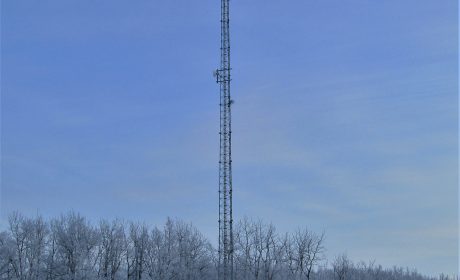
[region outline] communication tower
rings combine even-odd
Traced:
[[[230,51],[229,0],[221,0],[221,35],[220,58],[220,68],[213,73],[220,88],[220,127],[219,178],[219,238],[218,253],[219,257],[218,270],[218,280],[234,280],[233,261],[233,250],[234,246],[233,237],[232,187],[232,168],[231,145],[231,107],[233,102],[230,95],[231,70],[230,63]]]

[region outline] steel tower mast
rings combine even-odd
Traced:
[[[230,55],[229,6],[229,0],[221,0],[221,41],[220,68],[215,71],[215,76],[220,86],[220,130],[219,134],[220,138],[219,177],[219,240],[218,253],[219,257],[218,272],[218,280],[234,280],[233,261],[233,224],[232,201],[232,170],[231,147],[231,106],[233,102],[230,96],[230,86],[231,78]]]

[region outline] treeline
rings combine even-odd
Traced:
[[[119,279],[136,280],[147,279],[170,280],[217,279],[217,252],[206,237],[192,225],[178,220],[167,219],[162,228],[150,227],[141,223],[126,223],[119,220],[111,221],[102,221],[97,225],[90,224],[88,220],[76,213],[72,212],[47,222],[41,217],[29,218],[17,213],[12,214],[9,218],[9,229],[0,233],[0,279],[23,280],[42,280]],[[269,280],[284,279],[293,279],[384,280],[388,279],[427,280],[432,279],[423,276],[414,271],[397,268],[385,270],[380,266],[362,263],[354,264],[344,255],[336,257],[328,267],[324,265],[327,261],[324,256],[324,234],[317,234],[306,229],[299,230],[291,234],[278,234],[274,226],[263,222],[244,219],[235,225],[235,278],[247,280],[265,279]],[[446,276],[441,276],[440,280],[447,280]]]

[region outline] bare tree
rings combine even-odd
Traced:
[[[246,218],[236,225],[235,247],[237,270],[239,279],[276,279],[276,276],[280,273],[284,266],[284,255],[285,243],[277,235],[275,227],[271,224],[264,224],[261,220],[253,221]]]
[[[335,257],[335,258],[332,263],[334,274],[337,280],[344,280],[348,279],[348,275],[350,271],[351,267],[351,263],[346,254],[342,254],[340,255]]]
[[[187,224],[181,221],[175,221],[175,235],[176,237],[179,261],[177,266],[178,270],[179,279],[202,279],[207,276],[209,267],[211,248],[210,245],[204,236],[195,228],[191,224]]]
[[[164,244],[164,238],[163,234],[159,229],[155,227],[151,232],[149,240],[150,240],[147,248],[146,255],[147,262],[146,263],[146,268],[150,279],[157,279],[161,280],[165,279],[165,261],[163,256]]]
[[[26,218],[18,213],[14,213],[9,217],[10,233],[8,240],[13,244],[14,249],[13,253],[10,247],[7,251],[8,257],[8,268],[10,273],[12,271],[15,279],[25,280],[34,279],[40,279],[44,271],[44,264],[43,259],[45,258],[46,240],[49,231],[48,226],[40,215],[35,218]]]
[[[271,280],[275,279],[275,278],[282,268],[283,244],[276,233],[276,230],[273,224],[269,223],[271,224],[266,225],[261,238],[263,245],[263,253],[262,257],[263,267],[263,279]]]
[[[319,263],[324,257],[324,247],[323,243],[324,239],[324,233],[317,235],[306,228],[302,230],[298,230],[292,235],[291,240],[292,243],[290,247],[293,251],[289,253],[294,262],[296,274],[298,274],[300,277],[308,280],[311,279],[312,271]]]
[[[26,242],[28,233],[24,226],[25,219],[22,215],[17,212],[15,212],[9,216],[9,227],[15,249],[13,258],[11,260],[11,264],[15,278],[19,280],[25,280],[26,258]]]
[[[56,259],[57,254],[56,235],[56,231],[54,230],[49,230],[49,233],[46,239],[45,257],[44,260],[45,279],[48,280],[52,280],[56,279],[57,270]]]
[[[235,248],[236,269],[238,278],[246,280],[250,279],[251,275],[252,275],[253,265],[251,260],[252,258],[254,247],[253,241],[254,229],[252,224],[246,216],[243,220],[236,224],[235,231]]]
[[[125,251],[124,245],[126,236],[124,226],[122,222],[116,220],[111,223],[107,221],[101,221],[98,229],[100,237],[100,240],[98,248],[98,276],[101,278],[114,280],[122,264]]]
[[[212,269],[212,257],[213,251],[211,246],[205,237],[193,226],[180,221],[168,219],[162,232],[155,227],[151,233],[146,254],[146,266],[150,279],[208,279]]]
[[[93,269],[94,263],[93,256],[95,247],[98,242],[98,237],[97,233],[86,220],[86,219],[79,215],[71,212],[65,216],[61,216],[60,219],[53,221],[52,229],[55,233],[57,254],[60,259],[60,263],[63,268],[63,272],[70,280],[83,279],[88,279],[92,277],[91,272]]]
[[[283,238],[282,241],[284,252],[283,256],[284,258],[285,270],[286,277],[290,279],[295,279],[297,274],[297,261],[298,259],[292,238],[290,234],[286,233]]]
[[[13,264],[15,256],[15,243],[8,232],[0,232],[0,279],[13,279],[15,275],[14,269],[13,268]]]
[[[48,225],[46,224],[41,216],[38,216],[34,219],[25,219],[23,227],[25,228],[25,232],[27,232],[26,245],[26,261],[28,265],[27,270],[27,279],[39,279],[43,271],[43,265],[42,261],[44,257],[45,251],[46,241],[46,237],[48,234]]]
[[[126,255],[127,265],[127,269],[128,279],[141,280],[143,276],[145,267],[146,254],[148,243],[149,238],[148,229],[146,225],[137,223],[131,223],[129,229],[129,235],[127,239]]]

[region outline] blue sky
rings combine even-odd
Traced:
[[[269,1],[231,1],[233,85],[233,114],[234,212],[236,217],[257,217],[274,223],[281,233],[306,225],[318,232],[325,230],[329,258],[344,251],[354,260],[375,260],[385,266],[399,265],[413,267],[426,274],[458,272],[458,7],[456,1],[401,0],[375,1]],[[3,226],[9,213],[14,210],[52,217],[73,208],[94,220],[118,217],[161,224],[168,215],[192,221],[213,240],[217,233],[218,89],[211,72],[219,65],[219,1],[119,1],[3,0],[2,4],[1,119],[2,168],[0,216]]]

